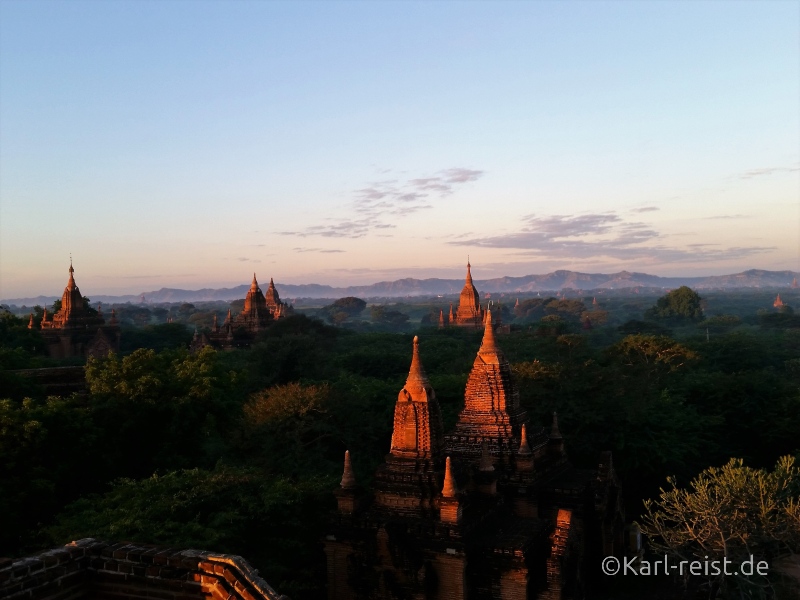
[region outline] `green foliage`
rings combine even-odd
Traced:
[[[716,333],[729,330],[739,326],[742,324],[742,319],[735,315],[717,315],[704,320],[696,325],[698,328],[707,330]]]
[[[69,506],[56,523],[45,530],[51,544],[62,544],[70,540],[88,536],[114,540],[130,539],[145,543],[212,549],[217,552],[242,554],[259,566],[262,574],[273,586],[299,600],[318,598],[316,591],[324,587],[325,575],[318,539],[327,519],[327,510],[334,503],[330,490],[335,484],[334,479],[310,477],[300,481],[279,477],[265,477],[252,469],[219,467],[211,471],[196,469],[171,472],[137,481],[126,479],[118,480],[109,492],[82,499]]]
[[[139,349],[151,349],[157,352],[167,349],[187,348],[191,342],[193,331],[181,323],[163,323],[152,325],[146,325],[142,327],[123,327],[121,331],[120,352],[127,353]]]
[[[183,323],[226,308],[223,303],[198,305],[190,309],[131,307],[147,325],[123,330],[123,355],[88,363],[89,395],[62,399],[20,401],[27,392],[19,388],[0,410],[0,554],[13,555],[86,534],[177,544],[181,543],[244,555],[282,592],[296,598],[324,596],[324,562],[318,543],[345,449],[350,450],[358,481],[367,486],[389,448],[394,405],[410,365],[412,335],[375,331],[390,324],[346,319],[342,329],[300,314],[278,321],[262,332],[249,350],[186,352],[191,332]],[[579,467],[595,467],[598,450],[612,450],[631,516],[641,510],[641,498],[654,497],[667,472],[686,480],[706,467],[740,455],[756,466],[772,464],[778,455],[797,451],[800,426],[800,335],[790,327],[759,328],[754,306],[773,301],[766,292],[763,299],[732,302],[718,295],[709,300],[717,313],[742,315],[742,325],[715,331],[708,341],[695,322],[675,323],[672,331],[655,322],[634,321],[654,298],[602,298],[609,325],[598,322],[590,333],[581,330],[582,302],[549,298],[520,299],[519,330],[496,339],[511,363],[533,426],[548,425],[556,410],[570,459]],[[464,385],[481,340],[482,330],[431,327],[420,332],[420,355],[442,409],[446,430],[450,430],[463,406]],[[27,330],[27,319],[0,317],[0,336],[21,343],[0,348],[0,364],[16,368],[32,365],[38,332]],[[256,540],[264,519],[286,529],[279,541],[280,557]],[[406,304],[378,308],[411,316],[402,327],[428,313],[435,299],[416,307]],[[307,528],[295,538],[288,530],[294,521]],[[168,316],[182,322],[156,325]],[[66,503],[84,498],[65,512]]]
[[[331,389],[326,385],[304,385],[295,382],[268,388],[253,394],[243,408],[244,445],[248,454],[254,459],[253,463],[271,472],[291,473],[301,470],[306,473],[319,470],[320,465],[314,464],[319,456],[329,454],[324,446],[332,444],[330,455],[335,455],[338,445],[334,427],[331,422],[333,410],[331,399]]]
[[[347,297],[336,300],[331,306],[333,307],[338,311],[344,311],[351,317],[356,316],[362,312],[366,307],[366,302],[360,298],[354,297]]]
[[[407,323],[409,319],[409,316],[399,311],[387,309],[385,306],[377,305],[373,305],[370,309],[370,317],[373,322],[389,326],[395,329],[399,329]]]
[[[122,359],[112,354],[104,360],[90,359],[86,369],[87,384],[91,393],[93,418],[109,447],[106,456],[115,460],[121,474],[125,476],[140,476],[159,468],[178,468],[213,465],[224,451],[223,433],[237,421],[241,408],[228,394],[237,387],[237,375],[220,369],[215,351],[205,348],[197,354],[190,354],[184,350],[157,352],[141,349]]]
[[[93,489],[96,484],[95,477],[106,475],[103,457],[97,455],[97,431],[91,420],[83,399],[74,396],[67,399],[54,397],[42,402],[28,398],[20,402],[6,399],[0,402],[0,487],[4,491],[0,495],[0,553],[22,552],[40,547],[40,542],[33,530],[35,525],[59,510],[64,500]],[[85,468],[90,463],[93,469]]]
[[[708,468],[691,481],[688,489],[678,488],[675,478],[668,478],[671,489],[661,491],[659,499],[646,501],[642,529],[657,552],[667,554],[678,560],[721,560],[727,557],[735,566],[754,555],[756,559],[770,562],[780,555],[800,552],[800,471],[793,457],[784,456],[771,471],[746,467],[741,459],[732,459],[721,468]],[[732,575],[719,574],[706,576],[706,584],[712,591],[712,597],[736,597],[763,598],[772,597],[773,589],[769,579],[758,575],[748,576],[737,571]]]
[[[701,319],[703,315],[703,310],[701,304],[701,298],[697,293],[687,286],[681,286],[658,299],[657,304],[647,311],[644,315],[648,318],[664,320],[675,322],[697,320]]]

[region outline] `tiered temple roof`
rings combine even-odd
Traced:
[[[211,332],[207,337],[211,345],[226,349],[248,346],[259,332],[265,329],[276,320],[288,316],[292,313],[292,307],[281,301],[272,278],[265,296],[260,288],[254,272],[251,285],[246,295],[242,312],[233,317],[230,308],[223,324],[219,326],[215,317]]]
[[[459,415],[455,430],[447,439],[448,451],[463,457],[477,458],[480,454],[482,442],[487,441],[493,453],[504,466],[513,462],[512,456],[520,446],[522,427],[529,422],[527,414],[521,407],[519,392],[513,379],[509,362],[497,345],[493,327],[491,311],[487,311],[484,327],[484,337],[468,378],[465,394],[465,406]],[[540,434],[536,439],[543,439]]]
[[[107,325],[101,313],[88,307],[74,279],[74,268],[70,259],[69,279],[62,295],[60,309],[50,317],[45,308],[40,325],[50,355],[56,358],[63,358],[75,356],[104,356],[119,349],[119,329],[112,309],[112,320]],[[28,327],[35,328],[32,314]]]
[[[477,289],[475,288],[471,274],[471,266],[468,260],[465,284],[460,294],[458,307],[454,318],[451,311],[450,325],[470,327],[479,327],[483,324],[484,312],[480,304],[480,298]]]

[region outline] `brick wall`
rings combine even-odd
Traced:
[[[226,600],[290,600],[269,586],[247,562],[239,556],[220,554],[204,551],[125,543],[111,544],[88,538],[20,560],[0,559],[0,598],[11,600],[199,600],[203,599]]]

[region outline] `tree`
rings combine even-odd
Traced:
[[[335,324],[342,324],[350,318],[357,316],[366,308],[366,301],[356,297],[346,297],[337,300],[332,304],[322,308],[320,311],[320,315],[325,317],[331,322]]]
[[[645,313],[645,317],[650,318],[675,321],[698,320],[702,318],[703,312],[701,305],[701,298],[697,293],[687,286],[681,286],[658,299],[656,305],[649,309]]]
[[[662,490],[659,499],[646,501],[642,530],[650,539],[653,549],[660,553],[665,553],[679,561],[729,560],[736,567],[753,555],[756,562],[763,560],[769,561],[780,555],[800,551],[800,469],[792,456],[780,458],[773,472],[746,467],[741,459],[733,459],[721,468],[707,468],[690,483],[690,490],[678,488],[674,478],[669,478],[670,490]],[[719,592],[730,597],[771,597],[772,581],[756,574],[747,575],[732,567],[728,572],[737,571],[732,576],[722,573],[704,576],[714,598]]]
[[[339,311],[347,313],[351,317],[357,316],[363,311],[366,306],[366,302],[360,298],[354,297],[345,297],[335,301],[331,306],[335,308],[337,312]]]
[[[45,530],[51,545],[91,536],[107,539],[132,539],[145,543],[212,549],[217,552],[243,555],[269,577],[270,583],[298,600],[317,599],[324,588],[325,570],[317,568],[319,531],[324,531],[333,497],[329,490],[335,485],[335,478],[307,477],[300,481],[282,477],[266,477],[256,469],[219,466],[213,470],[194,469],[173,471],[138,480],[118,479],[106,493],[82,498],[66,508],[56,523]]]

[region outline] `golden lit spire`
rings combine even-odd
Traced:
[[[28,325],[28,329],[33,329],[34,327],[34,317],[33,313],[30,313],[30,316]]]
[[[446,459],[446,466],[445,470],[444,483],[442,491],[442,496],[446,498],[451,498],[455,497],[457,490],[454,478],[452,474],[451,465],[451,459],[448,455]]]
[[[356,487],[356,481],[351,462],[349,450],[346,450],[344,460],[344,470],[340,485],[343,490],[352,489]]]
[[[504,360],[500,350],[497,346],[492,322],[491,311],[487,309],[486,313],[486,317],[484,321],[484,335],[478,354],[485,364],[499,364]]]
[[[417,401],[428,401],[428,394],[427,390],[431,390],[431,385],[423,368],[419,356],[419,341],[417,336],[414,335],[412,359],[410,369],[404,388],[410,395],[412,400]]]
[[[253,280],[250,287],[250,291],[254,292],[258,290],[258,284],[256,278],[256,273],[254,272],[253,276]]]
[[[467,269],[466,282],[470,284],[472,284],[471,267],[469,260],[469,256],[468,258]]]
[[[527,438],[526,426],[527,425],[523,424],[521,430],[521,441],[518,453],[521,455],[531,455],[531,450]]]
[[[70,256],[69,278],[67,288],[70,291],[74,290],[76,286],[73,274],[74,274],[74,269],[72,263],[72,257]]]

